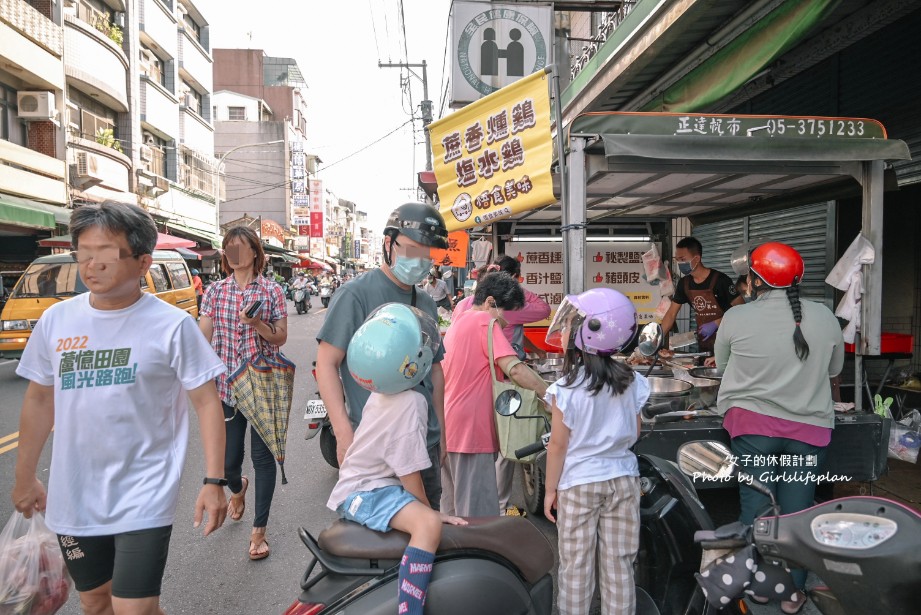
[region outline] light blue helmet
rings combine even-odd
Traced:
[[[351,338],[347,351],[347,362],[350,374],[360,386],[370,391],[386,394],[395,394],[412,388],[421,382],[429,372],[441,341],[437,324],[432,317],[416,308],[398,303],[387,303],[371,313]]]

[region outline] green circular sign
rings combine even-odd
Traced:
[[[537,24],[527,15],[511,9],[491,9],[483,12],[471,19],[464,28],[458,43],[458,60],[463,77],[476,91],[485,96],[500,89],[483,81],[480,73],[471,65],[470,48],[475,38],[478,42],[482,38],[476,35],[482,31],[485,36],[492,29],[492,39],[484,36],[482,45],[488,45],[495,48],[496,58],[494,62],[498,65],[498,58],[506,57],[507,73],[509,72],[508,65],[512,60],[506,54],[512,53],[512,45],[522,46],[517,40],[527,36],[534,45],[536,55],[533,67],[528,71],[522,71],[522,75],[506,74],[509,77],[518,78],[542,69],[546,66],[547,56],[547,44]],[[516,26],[509,31],[512,40],[507,49],[499,49],[495,39],[495,32],[490,26],[504,19],[511,22]]]

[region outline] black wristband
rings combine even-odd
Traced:
[[[204,485],[212,484],[220,486],[227,486],[228,482],[226,478],[213,478],[205,477],[203,481]]]

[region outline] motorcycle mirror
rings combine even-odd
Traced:
[[[678,450],[677,461],[682,472],[689,476],[702,476],[711,480],[720,480],[728,478],[733,472],[733,457],[731,451],[723,444],[713,441],[696,441],[683,444]]]
[[[643,356],[650,357],[654,355],[661,349],[663,340],[663,331],[661,325],[655,322],[650,322],[642,328],[639,335],[637,347],[639,351]]]
[[[683,473],[694,478],[702,477],[706,480],[726,480],[735,473],[739,483],[743,483],[770,499],[773,508],[777,509],[777,502],[773,491],[755,477],[742,470],[734,471],[737,459],[725,445],[714,441],[697,441],[684,444],[678,450],[677,458],[679,467]]]
[[[498,395],[495,402],[495,409],[497,413],[503,416],[509,416],[513,415],[518,411],[522,404],[522,397],[518,391],[513,389],[507,389]]]

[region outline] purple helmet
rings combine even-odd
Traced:
[[[564,349],[575,347],[590,354],[609,355],[620,351],[634,338],[638,325],[637,312],[631,301],[621,293],[609,288],[595,288],[584,292],[578,296],[568,295],[560,305],[547,332],[546,343]]]

